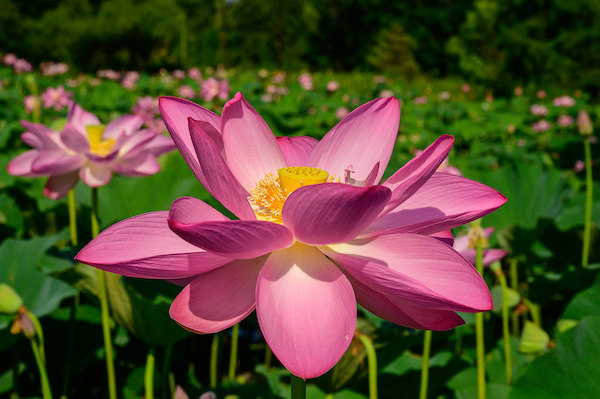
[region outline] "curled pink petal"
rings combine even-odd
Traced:
[[[33,161],[31,166],[32,172],[40,174],[49,174],[47,175],[63,174],[78,169],[83,163],[82,158],[62,152],[52,150],[50,151],[40,151],[37,156]]]
[[[75,102],[71,102],[68,113],[68,122],[73,124],[77,129],[81,131],[85,131],[85,126],[92,125],[100,125],[101,123],[97,117],[91,113],[85,110]]]
[[[266,256],[253,259],[234,261],[217,269],[201,274],[189,283],[174,300],[170,309],[170,315],[177,323],[189,330],[200,333],[215,333],[223,330],[241,321],[255,309],[255,292],[257,279],[260,270],[266,260]]]
[[[382,186],[358,187],[337,183],[326,183],[302,187],[294,191],[287,199],[282,210],[283,223],[293,231],[297,240],[307,244],[320,245],[343,242],[355,237],[363,231],[376,217],[386,204],[390,196],[390,190]]]
[[[86,152],[90,150],[90,145],[87,137],[85,137],[83,133],[72,124],[68,122],[60,133],[60,138],[63,144],[69,149],[76,152]]]
[[[256,183],[264,178],[268,172],[277,175],[277,170],[287,166],[282,152],[273,134],[267,124],[251,105],[246,101],[239,91],[233,99],[227,102],[223,109],[221,130],[228,166],[233,174],[244,188],[248,191],[255,187]]]
[[[69,190],[73,188],[76,184],[79,179],[78,172],[77,170],[64,174],[58,175],[54,175],[49,177],[43,190],[43,194],[50,199],[55,200],[62,198],[68,194]]]
[[[322,375],[335,365],[347,349],[353,336],[356,323],[356,301],[350,282],[338,268],[315,248],[300,244],[291,248],[274,252],[269,257],[259,274],[256,290],[256,307],[258,320],[265,339],[275,355],[290,372],[302,378],[312,378]]]
[[[351,165],[355,171],[354,180],[365,180],[375,164],[379,162],[380,166],[375,182],[379,182],[385,171],[393,150],[400,120],[400,106],[398,100],[392,97],[373,100],[355,109],[326,134],[316,146],[311,154],[308,165],[325,170],[332,175],[339,177],[344,176],[346,168]]]
[[[293,137],[282,136],[277,138],[277,141],[286,161],[287,166],[308,166],[308,160],[312,151],[319,141],[312,137],[305,136]]]
[[[493,305],[487,285],[473,265],[450,247],[436,239],[426,236],[414,234],[396,234],[380,236],[373,239],[356,240],[349,243],[333,245],[322,248],[323,252],[341,265],[352,277],[365,285],[390,297],[403,301],[410,301],[414,304],[444,310],[474,312],[491,309]]]
[[[428,180],[447,157],[454,143],[454,137],[447,135],[442,135],[422,152],[393,174],[390,178],[385,181],[383,185],[392,190],[392,196],[384,212],[386,213],[395,208],[416,192]]]
[[[32,171],[32,165],[35,160],[39,155],[39,150],[30,150],[23,153],[11,160],[7,166],[8,173],[14,176],[19,176],[34,177],[42,175],[41,173],[37,173]]]
[[[240,218],[252,220],[256,218],[254,213],[248,201],[248,192],[244,189],[233,175],[221,155],[221,153],[208,134],[204,131],[203,126],[190,118],[189,123],[191,137],[198,159],[200,168],[205,181],[200,182],[209,189],[210,193],[226,207]]]
[[[459,226],[480,218],[492,212],[506,202],[506,197],[497,191],[485,185],[463,177],[438,172],[433,175],[420,189],[393,211],[378,219],[366,229],[364,236],[373,236],[397,232],[404,232],[424,234],[428,235]]]
[[[110,122],[105,128],[103,134],[103,138],[106,139],[111,138],[116,139],[120,134],[125,133],[125,135],[130,135],[140,129],[143,123],[143,119],[138,115],[126,115]]]
[[[227,221],[229,219],[218,211],[203,201],[193,197],[180,197],[172,203],[169,213],[169,217],[168,219],[188,224],[193,223],[197,223],[211,221]]]
[[[143,152],[133,156],[129,156],[120,160],[112,165],[112,169],[116,172],[123,175],[135,177],[152,175],[160,171],[160,165],[155,156],[147,152]]]
[[[131,277],[170,279],[180,279],[206,272],[221,266],[231,261],[230,259],[214,255],[184,241],[169,229],[167,221],[168,211],[160,211],[147,213],[126,219],[111,226],[105,230],[78,253],[75,260],[115,273]]]

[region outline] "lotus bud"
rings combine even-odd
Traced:
[[[29,312],[24,306],[20,306],[18,314],[13,323],[10,330],[11,334],[16,335],[22,332],[28,339],[32,339],[36,335],[35,327],[32,320],[29,316]]]
[[[23,303],[19,295],[8,285],[4,283],[0,283],[0,312],[4,313],[13,314],[18,312]]]
[[[593,125],[591,120],[588,114],[585,110],[580,110],[577,119],[577,126],[580,134],[584,136],[588,136],[592,135],[593,131]]]

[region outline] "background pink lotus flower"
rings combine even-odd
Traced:
[[[542,99],[546,98],[546,94],[547,95],[545,90],[538,90],[536,93],[536,95],[538,99]]]
[[[18,73],[25,73],[32,72],[33,68],[31,64],[26,60],[24,59],[19,58],[14,61],[12,65],[15,72]]]
[[[174,70],[172,74],[175,79],[182,80],[186,77],[186,75],[185,71],[181,70],[177,69],[179,70]]]
[[[470,238],[469,234],[465,234],[454,239],[453,248],[474,265],[476,261],[476,249],[469,242]],[[508,252],[500,249],[484,248],[483,251],[483,265],[487,266],[496,261],[500,260],[506,256]],[[494,230],[494,227],[491,227],[483,229],[483,233],[486,239],[489,239]]]
[[[61,62],[57,63],[53,62],[43,62],[40,64],[40,68],[44,76],[53,76],[65,74],[68,70],[68,64]]]
[[[438,94],[438,98],[441,100],[447,100],[451,98],[451,93],[447,91],[443,91]]]
[[[313,79],[311,74],[307,73],[302,73],[304,74],[299,75],[298,80],[299,83],[303,89],[309,91],[313,90],[314,85],[313,84]]]
[[[344,118],[348,115],[349,111],[348,108],[344,107],[338,107],[335,112],[336,118],[340,120]]]
[[[430,235],[476,220],[505,203],[505,196],[476,181],[435,171],[449,153],[455,139],[445,134],[383,183],[379,184],[392,154],[399,126],[400,108],[396,98],[375,99],[352,111],[319,141],[309,137],[275,137],[263,119],[239,92],[225,105],[221,116],[183,99],[164,97],[159,99],[160,112],[180,152],[202,185],[240,220],[231,220],[201,200],[186,196],[175,201],[169,211],[152,212],[126,219],[106,229],[76,256],[79,261],[115,273],[133,277],[167,279],[185,286],[170,308],[171,317],[188,330],[210,334],[230,328],[255,310],[265,339],[283,365],[300,378],[313,378],[330,370],[348,348],[356,327],[357,301],[374,314],[410,328],[445,330],[464,323],[455,311],[476,312],[493,308],[487,285],[472,265],[453,249]]]
[[[331,93],[332,93],[338,90],[339,88],[339,84],[337,81],[333,80],[334,81],[329,81],[326,85],[326,90]]]
[[[140,116],[144,122],[148,121],[153,120],[158,113],[158,99],[151,96],[146,96],[137,98],[136,104],[132,108],[132,112],[136,115]]]
[[[202,79],[202,74],[198,67],[193,67],[189,69],[187,73],[189,78],[193,79],[197,81],[201,81]]]
[[[221,80],[219,81],[212,77],[202,82],[201,91],[201,96],[203,100],[208,102],[213,100],[216,97],[222,100],[228,99],[230,90],[229,83],[227,80]]]
[[[125,74],[125,75],[121,83],[122,86],[127,89],[134,89],[140,77],[140,73],[136,71],[130,71]]]
[[[546,106],[545,105],[535,104],[533,105],[532,105],[530,109],[530,113],[533,115],[540,116],[544,116],[548,114],[548,110]]]
[[[24,103],[24,107],[27,113],[31,113],[36,109],[41,107],[41,101],[37,96],[33,95],[29,95],[25,97],[23,101]]]
[[[191,99],[196,97],[196,94],[195,89],[190,86],[186,85],[184,85],[179,87],[177,91],[179,96],[186,98]]]
[[[41,94],[40,98],[42,99],[44,108],[52,108],[58,111],[65,107],[67,107],[70,103],[73,93],[69,91],[65,91],[64,87],[61,85],[56,88],[48,87],[45,92]]]
[[[413,99],[414,104],[419,105],[425,104],[429,101],[428,100],[426,96],[420,96]]]
[[[551,123],[544,119],[541,120],[536,122],[532,125],[532,129],[537,132],[544,132],[550,130],[552,127]]]
[[[574,123],[574,119],[572,116],[563,114],[564,115],[560,115],[557,120],[557,124],[562,127],[566,127],[570,126]]]
[[[8,53],[4,55],[3,60],[4,64],[8,66],[12,66],[15,62],[17,59],[16,55],[11,53]]]
[[[105,70],[100,70],[97,72],[97,76],[101,78],[104,78],[115,81],[121,79],[121,75],[122,74],[117,71],[109,69],[103,69]]]
[[[461,86],[461,91],[464,93],[469,93],[471,90],[471,88],[469,84],[466,83]]]
[[[575,105],[575,99],[567,95],[564,95],[553,99],[553,105],[557,107],[571,107]]]
[[[143,176],[156,173],[161,169],[156,157],[160,154],[171,150],[175,147],[170,139],[147,130],[139,130],[143,120],[139,116],[129,115],[117,119],[105,126],[100,124],[99,119],[73,102],[69,108],[68,122],[61,132],[54,131],[43,125],[24,121],[20,122],[27,131],[22,135],[22,139],[33,148],[17,157],[10,162],[7,169],[10,174],[20,176],[49,176],[43,194],[52,199],[63,198],[79,179],[91,187],[98,187],[108,184],[114,172],[129,176]]]

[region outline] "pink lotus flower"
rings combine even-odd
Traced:
[[[538,99],[542,99],[546,98],[546,94],[547,95],[545,90],[538,90],[536,93],[536,95]]]
[[[202,79],[202,74],[198,67],[193,67],[189,69],[187,73],[189,78],[193,79],[197,81],[201,81]]]
[[[553,105],[557,107],[571,107],[575,105],[575,99],[567,95],[563,95],[563,96],[555,98],[553,101]]]
[[[544,132],[550,130],[552,127],[551,123],[544,119],[540,120],[541,121],[536,122],[532,125],[532,129],[537,132]]]
[[[557,120],[557,124],[562,127],[567,127],[571,126],[574,122],[574,118],[573,117],[569,115],[563,114],[564,115],[560,115]]]
[[[101,78],[104,78],[115,81],[121,79],[121,73],[117,71],[109,69],[104,69],[106,70],[100,70],[97,72],[97,76]]]
[[[438,94],[438,98],[441,100],[449,100],[451,97],[451,93],[447,91],[443,91]]]
[[[140,77],[140,73],[136,71],[130,71],[125,74],[125,75],[121,83],[122,87],[126,88],[127,89],[133,89],[135,88]]]
[[[414,97],[413,103],[417,105],[422,105],[427,103],[428,102],[428,98],[425,96],[420,96],[415,98]]]
[[[540,116],[544,116],[548,114],[548,111],[546,106],[545,105],[533,104],[530,109],[530,113],[533,115]]]
[[[34,148],[18,156],[9,163],[7,170],[11,175],[32,177],[49,176],[43,194],[52,199],[63,198],[79,179],[91,187],[98,187],[108,184],[114,172],[129,176],[143,176],[157,173],[161,167],[156,158],[160,154],[172,150],[175,146],[168,137],[156,134],[148,130],[139,130],[143,120],[138,116],[128,115],[115,120],[104,127],[96,116],[84,110],[74,102],[70,106],[67,123],[61,132],[54,131],[43,125],[24,121],[20,122],[26,130],[21,139]]]
[[[471,88],[469,84],[466,83],[461,86],[461,91],[464,93],[469,93],[471,90]]]
[[[335,114],[337,119],[341,120],[345,118],[349,113],[349,112],[348,108],[344,107],[340,107],[336,109]]]
[[[136,115],[140,116],[144,122],[153,120],[158,113],[158,99],[151,96],[146,96],[142,97],[139,97],[136,103],[132,108],[132,112]]]
[[[303,89],[309,91],[313,90],[314,85],[313,84],[313,79],[311,74],[307,73],[302,73],[304,74],[299,75],[298,80],[299,83]]]
[[[338,90],[339,88],[339,84],[337,81],[333,80],[334,81],[329,81],[326,85],[326,90],[331,93],[332,93]]]
[[[179,87],[177,91],[179,96],[186,98],[195,98],[196,96],[195,89],[188,85],[184,85],[180,87]]]
[[[33,95],[29,95],[24,98],[24,107],[27,113],[31,113],[36,109],[40,108],[41,104],[40,100],[37,96]]]
[[[462,255],[470,262],[474,265],[476,261],[476,255],[477,253],[475,245],[469,241],[473,241],[472,240],[468,233],[454,239],[453,248]],[[507,253],[505,250],[488,248],[483,248],[483,265],[487,266],[505,257]],[[495,228],[491,227],[483,229],[483,234],[486,240],[490,237]]]
[[[216,97],[222,100],[226,100],[229,96],[230,88],[228,80],[221,80],[219,81],[212,77],[202,82],[201,91],[201,96],[203,100],[207,102],[211,101]]]
[[[358,302],[372,312],[392,322],[413,328],[447,330],[464,322],[454,311],[476,312],[493,308],[490,293],[483,279],[466,259],[438,239],[427,236],[478,219],[503,204],[507,198],[489,187],[461,177],[434,172],[448,154],[455,139],[445,134],[379,186],[392,152],[399,126],[400,108],[396,98],[375,99],[354,110],[319,141],[309,137],[275,137],[266,123],[240,93],[224,105],[221,117],[184,99],[165,97],[159,98],[160,111],[174,140],[191,169],[207,190],[241,220],[231,220],[201,200],[186,196],[175,201],[169,211],[152,212],[129,218],[106,229],[76,256],[79,261],[115,273],[133,277],[168,279],[184,286],[170,308],[170,316],[187,330],[211,334],[229,328],[256,310],[260,327],[269,346],[286,368],[301,378],[313,378],[326,372],[343,356],[355,332]]]
[[[174,70],[173,72],[173,76],[175,79],[182,80],[186,77],[186,75],[185,71],[181,70]]]
[[[56,88],[48,87],[45,92],[41,94],[40,98],[42,99],[44,108],[53,108],[58,111],[65,107],[67,107],[71,101],[73,93],[69,91],[65,91],[63,86],[61,85]]]
[[[16,59],[12,65],[15,72],[18,73],[25,73],[32,72],[33,68],[32,66],[27,60],[18,58],[19,59]]]
[[[52,76],[61,75],[68,72],[68,65],[62,62],[58,63],[52,62],[43,62],[40,64],[40,68],[44,76]]]
[[[17,58],[15,54],[11,53],[8,53],[4,55],[3,60],[4,64],[8,66],[12,66],[16,62]]]

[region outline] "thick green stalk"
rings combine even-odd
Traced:
[[[592,208],[593,202],[593,190],[592,167],[591,146],[589,137],[585,137],[584,140],[585,158],[586,180],[586,194],[584,222],[583,249],[582,247],[582,260],[581,262],[583,267],[587,268],[589,263],[589,257],[591,237]]]
[[[291,399],[306,399],[306,380],[303,379],[294,375],[292,375],[291,380]]]
[[[210,365],[210,388],[217,388],[218,368],[217,370],[218,364],[219,340],[219,334],[214,334],[212,340],[211,348]]]
[[[510,266],[511,288],[518,292],[519,292],[518,282],[518,278],[517,259],[512,258],[510,262]],[[512,330],[513,328],[512,334],[517,337],[519,336],[519,315],[513,311],[511,316],[512,320]]]
[[[77,227],[76,218],[76,205],[75,200],[74,189],[71,189],[68,194],[68,201],[69,219],[70,231],[71,243],[73,247],[76,247],[78,243]]]
[[[39,346],[38,346],[40,357],[45,366],[46,363],[45,352],[44,337],[42,328],[38,318],[34,314],[28,310],[26,310],[28,319],[30,319],[34,326],[35,331],[39,341]]]
[[[505,363],[506,385],[510,386],[512,382],[512,366],[511,349],[509,327],[509,310],[507,300],[508,295],[507,284],[506,279],[501,269],[498,272],[498,277],[501,285],[502,291],[502,324],[504,348],[505,359]]]
[[[165,348],[163,359],[162,370],[162,377],[163,379],[162,384],[163,386],[161,390],[163,399],[169,398],[173,398],[173,391],[171,391],[169,381],[169,371],[173,346],[173,343],[169,343]]]
[[[359,334],[359,338],[361,342],[365,348],[367,354],[368,364],[369,393],[369,399],[377,399],[378,395],[377,388],[377,358],[375,348],[371,339],[367,335],[363,334]]]
[[[32,349],[40,375],[41,386],[44,399],[52,399],[52,394],[49,382],[45,365],[45,361],[43,360],[39,346],[34,337],[29,339],[31,344]]]
[[[228,376],[229,380],[235,380],[235,374],[237,362],[238,338],[239,340],[239,323],[233,326],[232,333],[231,349],[230,353],[229,368],[229,372]]]
[[[484,326],[483,313],[478,313],[475,315],[476,319],[476,343],[477,365],[478,395],[478,399],[485,399],[486,395],[485,368],[485,359],[484,336]],[[483,249],[482,236],[477,239],[476,267],[478,272],[483,276]]]
[[[427,397],[428,386],[429,364],[430,353],[432,336],[432,330],[425,330],[424,333],[423,351],[422,358],[421,379],[420,392],[419,399],[426,399]]]
[[[106,272],[97,268],[98,286],[98,294],[101,306],[102,326],[104,342],[106,363],[108,380],[109,398],[113,399],[117,398],[116,382],[113,357],[112,343],[110,329],[109,309],[106,282]],[[91,219],[92,237],[95,238],[99,233],[98,210],[98,193],[97,188],[91,188],[92,195],[91,202]]]
[[[154,348],[150,347],[147,355],[145,373],[144,382],[145,392],[144,399],[154,399],[154,389],[153,385],[154,379],[154,371],[155,363]]]

